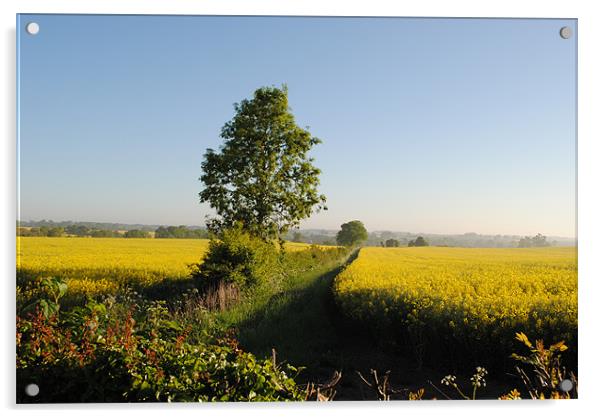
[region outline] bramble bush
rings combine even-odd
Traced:
[[[109,300],[101,303],[90,300],[86,305],[65,312],[59,311],[45,312],[39,303],[33,311],[21,313],[17,318],[17,402],[125,402],[148,401],[245,401],[300,400],[304,398],[290,374],[298,372],[294,367],[287,365],[277,366],[269,360],[260,360],[240,349],[234,339],[227,337],[205,343],[193,342],[187,337],[190,331],[172,320],[163,303],[153,302],[145,306],[136,304],[126,305]],[[34,398],[28,398],[24,392],[25,385],[37,383],[41,392]]]

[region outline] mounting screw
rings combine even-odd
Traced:
[[[568,379],[565,379],[560,382],[559,387],[563,392],[568,392],[572,390],[573,388],[573,383],[572,381]]]
[[[572,35],[572,31],[570,27],[566,26],[562,27],[559,32],[561,37],[561,38],[566,39],[570,38]]]
[[[34,383],[30,383],[32,384],[28,384],[25,388],[25,392],[28,396],[33,397],[37,396],[39,394],[40,390],[38,385]]]
[[[34,22],[31,22],[26,25],[26,31],[31,35],[35,35],[39,33],[40,28],[38,23]]]

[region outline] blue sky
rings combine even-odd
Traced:
[[[329,210],[304,221],[301,227],[336,229],[346,220],[361,219],[369,229],[440,233],[543,234],[573,237],[575,232],[575,145],[576,37],[561,39],[558,29],[566,25],[577,31],[575,20],[528,20],[246,17],[21,15],[18,25],[20,124],[20,218],[160,224],[202,224],[209,207],[198,204],[200,165],[205,148],[220,146],[219,130],[233,115],[233,103],[250,96],[258,86],[288,84],[290,105],[298,122],[324,141],[312,152],[322,173],[320,190],[327,196]],[[30,20],[40,24],[40,32],[32,37],[23,30]]]

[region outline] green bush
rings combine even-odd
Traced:
[[[192,342],[188,336],[190,331],[173,321],[163,303],[126,306],[120,304],[89,302],[68,312],[54,312],[46,316],[40,308],[17,319],[17,402],[122,402],[151,401],[251,401],[300,400],[304,398],[289,373],[297,373],[291,365],[277,366],[269,360],[260,360],[239,348],[235,340],[228,337],[206,343]],[[24,392],[25,386],[31,383],[39,384],[40,394],[34,398],[28,398]]]
[[[242,288],[268,281],[278,270],[278,251],[275,244],[264,241],[251,235],[243,229],[242,225],[238,224],[233,227],[222,231],[218,236],[211,239],[208,250],[200,264],[194,266],[193,276],[198,282],[201,287],[216,286],[220,284],[234,284]]]

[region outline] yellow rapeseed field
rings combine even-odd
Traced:
[[[203,239],[156,239],[114,238],[52,237],[17,237],[17,271],[20,278],[33,278],[45,276],[55,276],[67,279],[70,293],[94,294],[99,293],[112,293],[125,285],[148,286],[166,279],[185,279],[191,274],[188,265],[199,262],[208,248],[209,240]],[[286,251],[298,251],[309,248],[308,244],[298,243],[286,243]]]
[[[125,284],[152,284],[165,279],[177,279],[189,277],[190,272],[188,265],[192,263],[198,263],[208,247],[208,240],[200,239],[148,239],[57,237],[17,237],[17,272],[24,277],[57,276],[67,279],[70,292],[81,293],[98,293],[110,292]]]
[[[427,247],[415,248],[363,248],[357,259],[335,279],[335,297],[345,314],[380,332],[398,336],[417,350],[424,350],[427,344],[450,344],[461,343],[474,352],[476,344],[486,350],[512,340],[515,332],[523,331],[534,338],[544,338],[550,341],[566,340],[569,344],[576,344],[577,320],[577,252],[575,247],[557,247],[516,249],[482,249]]]

